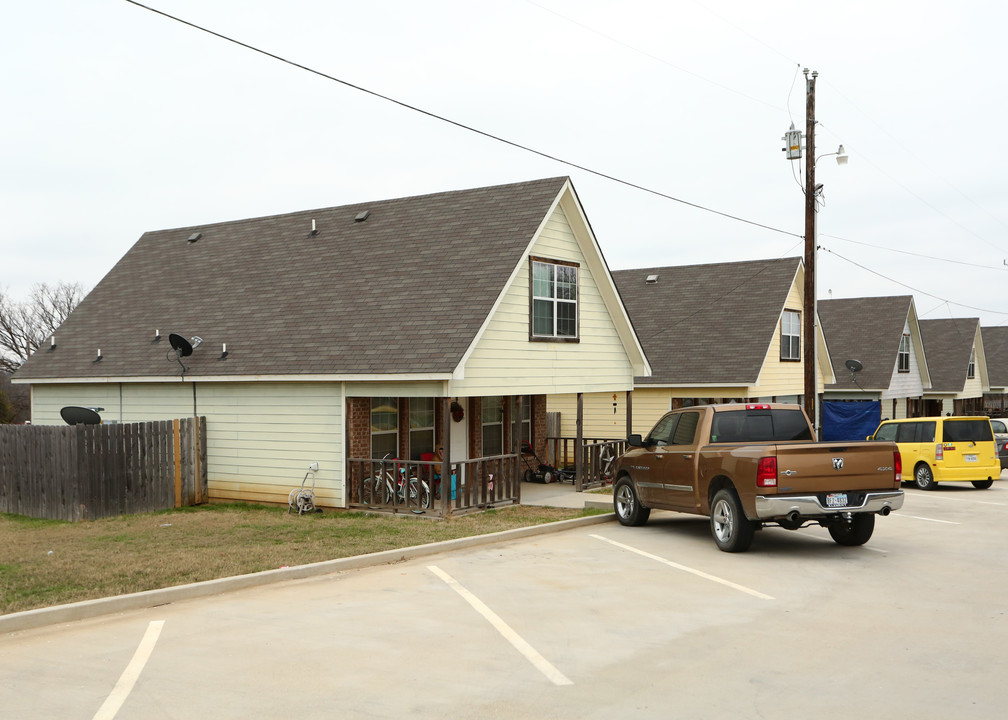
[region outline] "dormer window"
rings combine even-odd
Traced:
[[[574,263],[530,257],[530,341],[578,341],[578,280],[579,266]]]

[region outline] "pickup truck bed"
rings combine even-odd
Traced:
[[[645,523],[652,507],[710,516],[714,539],[723,551],[747,550],[755,531],[770,523],[794,530],[814,523],[828,528],[835,541],[844,545],[864,544],[873,533],[875,513],[884,515],[903,506],[900,455],[894,443],[864,442],[819,443],[812,441],[812,428],[800,407],[780,404],[729,405],[691,407],[664,415],[646,437],[630,436],[626,453],[616,461],[613,505],[620,521],[628,526]]]

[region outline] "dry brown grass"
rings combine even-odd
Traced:
[[[579,517],[594,512],[570,509],[516,506],[451,518],[446,520],[336,511],[299,517],[280,508],[236,505],[214,505],[167,512],[127,516],[83,523],[44,521],[0,514],[0,614],[153,589],[494,532]]]

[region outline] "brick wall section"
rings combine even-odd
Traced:
[[[545,459],[547,455],[547,445],[546,440],[547,434],[546,419],[547,397],[544,395],[534,395],[531,400],[532,404],[532,442],[536,455]]]
[[[349,438],[349,447],[347,455],[351,458],[370,458],[370,398],[347,398],[347,431]]]
[[[482,457],[482,401],[478,396],[473,398],[468,398],[468,404],[465,398],[459,399],[463,406],[468,405],[466,412],[466,421],[468,422],[469,438],[469,457],[473,458]]]

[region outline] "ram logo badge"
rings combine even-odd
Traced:
[[[843,457],[833,458],[832,459],[833,466],[835,470],[842,470],[844,463]]]

